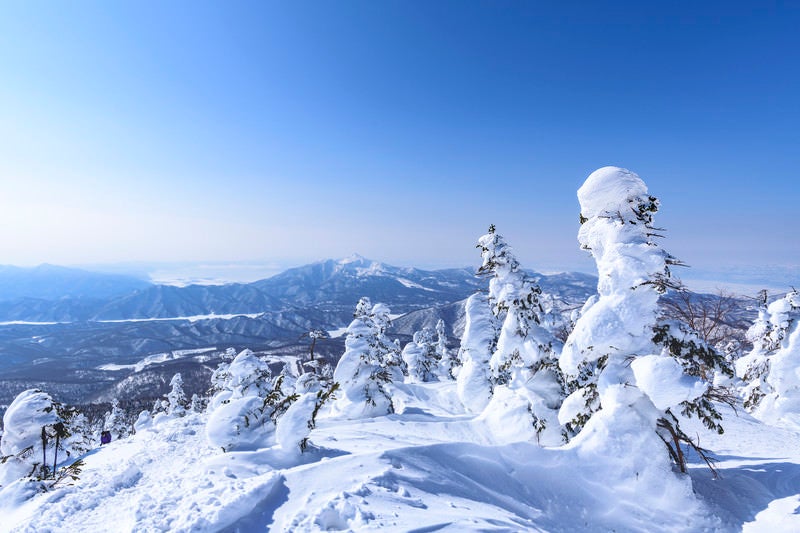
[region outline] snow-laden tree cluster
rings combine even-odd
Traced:
[[[580,440],[588,447],[623,447],[625,442],[639,442],[632,448],[641,451],[643,462],[666,445],[669,457],[684,471],[685,459],[681,444],[687,444],[702,452],[682,429],[681,420],[695,415],[709,428],[722,431],[713,401],[727,396],[714,384],[715,378],[733,373],[724,359],[685,324],[659,317],[658,299],[669,289],[680,289],[669,268],[679,262],[658,245],[659,230],[652,222],[660,204],[635,173],[616,167],[605,167],[591,174],[578,192],[581,225],[578,236],[580,247],[592,254],[599,272],[598,293],[572,317],[573,327],[563,347],[547,324],[558,324],[560,320],[543,318],[554,313],[543,305],[542,291],[525,273],[494,226],[479,241],[483,261],[478,273],[490,276],[488,296],[474,295],[467,303],[467,324],[461,350],[464,366],[458,379],[460,396],[468,409],[500,424],[510,416],[517,420],[522,406],[526,406],[534,432],[543,444],[553,444],[582,435]]]
[[[736,361],[736,375],[743,380],[742,394],[745,408],[758,418],[769,423],[776,423],[782,419],[800,426],[800,340],[800,322],[798,318],[800,307],[800,293],[793,289],[783,297],[768,304],[766,293],[761,296],[758,318],[746,334],[753,345],[752,351]]]
[[[454,379],[459,363],[458,359],[448,350],[446,345],[447,341],[444,320],[438,319],[435,331],[427,327],[414,333],[413,338],[402,350],[401,356],[405,364],[409,382],[428,382],[443,379]]]
[[[290,366],[285,366],[282,372],[274,378],[268,364],[249,349],[245,349],[236,356],[230,364],[221,364],[212,375],[212,389],[214,393],[209,401],[206,434],[208,442],[224,451],[239,451],[265,448],[278,444],[287,454],[306,449],[308,433],[314,428],[316,418],[322,406],[335,398],[337,384],[313,372],[305,372],[298,376]]]
[[[274,442],[275,426],[278,418],[289,406],[294,399],[293,392],[283,388],[285,376],[281,375],[274,378],[268,364],[262,360],[251,350],[245,349],[235,357],[231,363],[221,365],[212,375],[212,384],[216,392],[210,400],[208,408],[209,416],[206,428],[207,438],[210,443],[226,451],[237,450],[252,450],[268,446]]]

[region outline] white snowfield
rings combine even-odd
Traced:
[[[162,322],[181,321],[195,322],[209,320],[231,320],[239,317],[254,318],[260,318],[264,313],[212,314],[153,318],[139,318],[119,319],[97,320],[96,323],[107,323],[111,324],[118,323]],[[39,326],[69,324],[73,322],[43,322],[21,321],[2,321],[0,326],[29,325],[35,325]]]
[[[717,459],[718,479],[697,459],[691,466],[690,477],[662,471],[660,484],[646,473],[620,477],[617,465],[625,460],[625,450],[593,450],[573,444],[560,448],[542,448],[530,439],[530,430],[509,425],[499,439],[483,418],[467,414],[458,399],[455,381],[394,385],[397,414],[361,420],[322,417],[309,437],[315,447],[304,453],[275,446],[254,451],[224,453],[206,443],[204,413],[174,419],[160,414],[151,428],[88,453],[79,482],[28,498],[32,483],[20,481],[0,489],[0,532],[165,531],[183,532],[250,531],[540,531],[563,532],[586,531],[800,531],[800,433],[765,425],[743,413],[724,410],[726,433],[722,437],[692,426]]]

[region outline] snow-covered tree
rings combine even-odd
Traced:
[[[578,236],[581,247],[592,254],[598,267],[598,298],[584,308],[565,344],[560,360],[571,394],[563,403],[558,417],[572,434],[582,430],[580,441],[588,446],[614,448],[626,440],[626,447],[637,452],[628,458],[628,466],[644,469],[658,446],[666,445],[669,455],[684,472],[686,463],[679,444],[696,445],[680,427],[679,416],[697,416],[709,427],[721,432],[719,417],[711,402],[716,391],[710,380],[716,372],[728,372],[724,359],[707,346],[687,327],[678,323],[658,320],[658,299],[668,288],[680,286],[671,276],[670,266],[680,263],[656,244],[658,231],[653,225],[653,215],[658,211],[659,201],[649,194],[646,186],[636,173],[616,167],[604,167],[592,173],[577,193],[581,208],[581,226]]]
[[[213,445],[221,447],[224,451],[239,450],[251,450],[270,446],[275,443],[276,423],[298,397],[294,392],[294,377],[290,368],[284,366],[284,372],[273,378],[268,365],[250,350],[243,350],[230,364],[220,369],[216,374],[214,389],[218,390],[211,399],[208,406],[209,416],[206,426],[206,435],[209,442]]]
[[[446,328],[444,320],[438,319],[436,326],[436,356],[439,362],[438,374],[441,380],[456,379],[458,369],[461,365],[461,361],[458,358],[458,352],[447,349],[447,339]]]
[[[482,412],[489,402],[492,396],[493,388],[489,363],[497,341],[497,330],[495,318],[491,311],[487,295],[477,292],[468,298],[465,307],[466,323],[459,350],[459,358],[462,362],[462,366],[457,377],[457,392],[459,398],[468,411],[476,414]]]
[[[770,304],[768,308],[769,318],[769,328],[764,338],[764,349],[769,350],[775,350],[783,348],[787,346],[789,336],[797,321],[796,311],[800,308],[800,293],[793,289],[782,298]]]
[[[561,436],[557,413],[564,395],[562,383],[563,379],[558,364],[558,354],[562,344],[551,333],[541,325],[545,310],[540,301],[542,293],[541,289],[521,268],[510,247],[492,224],[487,234],[481,237],[478,242],[483,261],[478,273],[490,277],[488,298],[493,314],[500,325],[496,345],[490,361],[493,383],[497,386],[506,386],[527,403],[533,426],[541,440],[543,430],[549,429],[546,443],[556,444]]]
[[[230,364],[236,358],[237,354],[234,348],[227,348],[221,355],[222,361],[212,373],[210,380],[211,386],[208,392],[209,397],[227,388],[231,378],[229,370]]]
[[[438,368],[440,363],[437,351],[437,345],[434,336],[434,332],[428,328],[424,328],[414,333],[413,340],[406,345],[401,354],[402,357],[407,366],[409,378],[410,382],[425,382],[436,381],[438,378]]]
[[[329,402],[335,399],[335,393],[339,385],[331,380],[320,379],[315,373],[305,373],[298,378],[295,384],[295,393],[297,398],[286,411],[277,421],[276,440],[283,450],[288,451],[294,450],[305,451],[308,446],[309,433],[316,427],[316,418],[323,406]]]
[[[301,369],[305,372],[306,367],[312,372],[317,373],[318,369],[321,365],[321,363],[315,356],[315,348],[318,340],[330,338],[330,336],[325,330],[314,329],[303,335],[306,336],[311,340],[309,348],[309,356],[308,361],[301,362]]]
[[[238,450],[250,450],[268,446],[274,443],[275,421],[290,403],[281,390],[283,380],[280,376],[273,380],[269,366],[251,351],[246,349],[236,356],[233,361],[222,370],[216,373],[216,382],[214,387],[218,389],[210,401],[208,406],[209,416],[206,426],[206,438],[212,445],[220,447],[225,451]]]
[[[174,416],[184,416],[186,411],[186,405],[187,401],[185,393],[183,390],[183,381],[180,373],[175,373],[170,382],[171,389],[167,396],[168,405],[167,414]]]
[[[138,433],[153,426],[153,417],[148,410],[144,410],[139,413],[134,423],[134,432]]]
[[[127,421],[125,412],[120,407],[119,400],[115,398],[112,400],[111,411],[106,413],[104,423],[103,430],[111,432],[112,439],[117,440],[128,437],[130,434],[130,426]]]
[[[767,423],[775,424],[780,421],[788,422],[794,427],[800,427],[800,376],[797,371],[800,367],[800,325],[796,324],[791,329],[789,334],[783,339],[780,346],[769,359],[769,371],[765,377],[767,392],[753,412],[754,416]]]
[[[96,447],[96,440],[93,436],[93,430],[91,424],[86,416],[82,413],[76,412],[67,423],[70,434],[66,442],[66,448],[72,455],[79,456],[84,454]]]
[[[554,362],[558,341],[546,330],[540,326],[541,320],[540,316],[545,311],[540,303],[541,289],[520,267],[519,263],[503,238],[492,224],[488,233],[479,239],[478,246],[481,250],[482,264],[478,271],[479,275],[489,276],[489,300],[492,310],[500,325],[496,348],[492,355],[491,364],[494,379],[497,384],[504,384],[511,380],[514,368],[523,368],[539,361],[548,359]]]
[[[295,384],[299,376],[302,372],[296,361],[288,362],[288,361],[283,364],[282,370],[279,375],[281,378],[281,388],[287,396],[288,395],[292,394],[295,388]]]
[[[797,320],[796,313],[800,306],[800,294],[794,290],[767,306],[766,291],[762,293],[758,317],[746,335],[753,345],[752,351],[736,361],[737,374],[745,383],[742,393],[745,408],[760,418],[775,421],[786,408],[776,408],[777,397],[784,397],[780,404],[787,405],[786,399],[793,388],[790,384],[792,380],[785,374],[792,371],[791,364],[795,364],[793,352],[790,348],[792,331],[796,329]],[[769,396],[770,400],[762,407],[762,400]],[[777,364],[780,368],[776,371],[772,368]]]
[[[389,308],[383,304],[372,305],[369,299],[365,297],[360,299],[356,307],[353,320],[348,327],[345,343],[345,351],[334,372],[334,380],[340,384],[342,393],[335,405],[338,412],[349,418],[358,418],[385,415],[394,411],[389,386],[393,381],[402,381],[403,375],[399,368],[402,361],[397,346],[386,338],[385,332],[389,325]]]
[[[63,453],[62,460],[66,458],[66,444],[70,435],[68,426],[71,413],[66,412],[65,407],[55,401],[46,393],[37,389],[30,389],[18,394],[5,413],[3,419],[4,434],[0,446],[0,487],[17,479],[27,476],[42,479],[50,477],[57,466],[59,450]]]
[[[154,402],[152,409],[152,414],[155,415],[161,412],[166,412],[168,405],[165,400],[160,399],[162,398],[157,398]]]
[[[204,410],[203,401],[196,393],[192,395],[190,402],[190,410],[195,413],[199,413]]]

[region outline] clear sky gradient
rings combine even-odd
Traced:
[[[669,230],[663,246],[693,266],[720,271],[745,265],[795,268],[800,264],[800,184],[800,6],[790,2],[339,2],[5,2],[0,9],[0,263],[29,265],[44,262],[71,264],[134,261],[306,261],[358,253],[390,263],[423,266],[475,265],[479,258],[473,242],[493,222],[517,251],[525,267],[592,270],[590,258],[577,248],[578,208],[575,192],[592,169],[611,164],[637,171],[663,203],[658,223]]]

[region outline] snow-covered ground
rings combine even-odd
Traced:
[[[264,314],[262,313],[216,314],[215,313],[198,315],[169,317],[147,318],[116,319],[112,320],[98,320],[97,323],[107,323],[111,324],[124,323],[159,322],[184,321],[195,322],[209,320],[229,320],[240,317],[253,318],[258,318]],[[70,324],[73,322],[43,322],[21,321],[7,321],[0,322],[0,326],[9,326],[26,325],[41,326]]]
[[[204,413],[175,419],[159,414],[151,428],[86,454],[84,470],[76,483],[25,499],[33,483],[19,482],[0,489],[0,530],[25,532],[56,531],[310,531],[333,530],[374,531],[740,531],[800,531],[800,432],[763,425],[743,412],[724,411],[726,433],[720,436],[697,428],[703,446],[713,451],[720,476],[716,479],[698,458],[690,472],[698,504],[687,508],[661,486],[646,485],[637,477],[620,480],[609,478],[606,465],[588,460],[573,448],[543,448],[519,436],[531,434],[528,428],[507,428],[500,438],[481,417],[466,414],[457,396],[454,382],[395,385],[394,401],[398,414],[359,420],[322,417],[309,437],[315,447],[303,454],[274,447],[255,451],[223,453],[206,442]]]
[[[136,372],[140,372],[145,368],[149,366],[186,357],[215,351],[216,347],[208,347],[206,348],[180,350],[176,350],[169,352],[164,352],[150,355],[133,364],[115,364],[111,363],[98,366],[98,370],[111,371],[128,370],[132,370]]]
[[[222,320],[230,320],[238,317],[257,318],[264,313],[256,313],[246,314],[242,313],[238,314],[215,314],[211,314],[156,318],[143,318],[127,319],[103,320],[97,321],[101,323],[125,323],[148,322],[171,321],[184,321],[195,322],[205,320],[213,320],[217,319]]]

